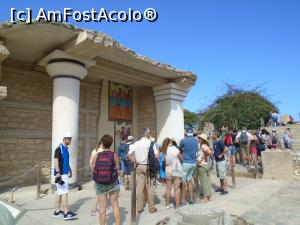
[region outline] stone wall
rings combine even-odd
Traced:
[[[52,116],[52,80],[46,73],[31,70],[24,67],[17,67],[3,64],[2,71],[1,85],[7,86],[8,94],[6,98],[0,102],[0,177],[4,180],[10,179],[27,171],[36,164],[37,161],[43,161],[42,167],[43,180],[48,181],[50,176],[51,160],[51,138]],[[78,168],[85,166],[89,159],[90,153],[96,142],[97,132],[97,124],[100,107],[100,89],[101,85],[98,81],[85,79],[81,84],[80,103],[79,133]],[[35,178],[35,173],[31,173],[29,177],[19,181],[23,184],[25,179],[26,181],[33,182]]]
[[[300,181],[300,153],[298,152],[289,151],[288,153],[290,154],[293,159],[293,163],[294,175],[294,179]]]
[[[156,126],[156,104],[152,87],[140,87],[138,88],[137,89],[137,104],[138,118],[137,122],[138,126],[137,125],[138,131],[138,137],[142,137],[142,131],[144,127],[147,127],[151,129],[152,135],[154,137],[156,137],[157,133]]]
[[[263,175],[263,179],[284,180],[292,180],[293,178],[293,171],[294,173],[293,166],[293,160],[291,156],[288,152],[284,151],[277,150],[275,151],[265,150],[267,151],[262,152],[262,157]]]

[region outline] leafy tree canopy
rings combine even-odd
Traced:
[[[232,129],[242,129],[244,126],[248,129],[255,129],[260,127],[261,123],[260,119],[263,118],[267,123],[269,119],[269,115],[270,111],[274,110],[278,111],[277,107],[265,97],[262,95],[262,91],[258,88],[250,90],[246,90],[235,86],[234,85],[226,84],[226,89],[225,94],[219,97],[205,110],[200,113],[200,127],[202,128],[205,122],[210,122],[214,123],[216,129],[220,129],[223,125]]]
[[[186,125],[190,127],[198,126],[199,124],[199,115],[197,113],[191,112],[190,111],[185,109],[184,112],[184,121],[185,125]]]

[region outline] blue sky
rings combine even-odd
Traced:
[[[299,120],[300,104],[300,93],[299,89],[300,75],[300,1],[296,0],[205,0],[166,1],[152,0],[108,0],[104,1],[84,0],[29,0],[25,1],[15,0],[0,3],[0,21],[6,21],[10,19],[10,8],[14,7],[20,10],[29,7],[35,11],[41,7],[50,10],[62,10],[65,6],[78,10],[87,10],[104,7],[109,10],[125,10],[130,7],[137,10],[143,10],[149,7],[155,8],[159,14],[159,19],[154,23],[145,22],[139,23],[73,23],[77,26],[89,29],[102,31],[112,36],[119,42],[141,54],[182,69],[190,70],[197,74],[198,78],[196,85],[192,88],[184,104],[185,108],[196,111],[205,107],[212,102],[217,95],[221,94],[224,82],[245,86],[263,86],[271,100],[277,103],[281,113],[291,114]]]

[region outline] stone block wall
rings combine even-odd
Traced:
[[[146,127],[150,128],[153,137],[157,138],[156,121],[156,104],[152,87],[141,87],[137,88],[137,108],[138,114],[137,112],[138,120],[137,118],[138,130],[138,137],[141,137],[143,128]]]
[[[293,168],[293,160],[291,156],[288,152],[284,152],[279,150],[275,151],[268,151],[270,150],[262,152],[263,177],[263,179],[285,180],[292,180],[294,171]]]
[[[4,64],[2,67],[1,85],[7,86],[8,93],[6,98],[0,102],[0,181],[11,179],[27,171],[35,165],[37,161],[43,161],[42,166],[43,182],[49,181],[51,164],[51,139],[52,117],[52,79],[44,72],[35,71],[25,67],[16,67]],[[101,81],[85,79],[81,84],[80,103],[78,162],[78,168],[85,166],[88,162],[90,153],[96,142],[97,132],[97,124],[100,107],[100,95]],[[35,172],[19,181],[20,184],[31,183],[35,182]]]

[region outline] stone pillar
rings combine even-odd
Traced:
[[[188,88],[178,84],[174,83],[170,83],[159,86],[153,88],[156,103],[157,137],[158,143],[162,143],[163,139],[167,137],[174,138],[178,143],[184,136],[184,117],[183,102],[188,92]]]
[[[9,52],[7,48],[4,46],[4,42],[0,40],[0,82],[1,80],[1,76],[2,68],[1,70],[2,65],[2,61],[3,61],[9,56]],[[0,85],[0,100],[4,99],[7,95],[7,87],[3,86]]]
[[[46,69],[48,73],[53,79],[53,103],[52,126],[52,161],[53,161],[54,152],[57,147],[62,141],[64,132],[70,132],[72,136],[72,143],[70,147],[70,165],[73,171],[73,176],[70,181],[70,183],[75,183],[77,180],[77,170],[78,137],[79,115],[80,82],[87,74],[87,70],[84,63],[74,60],[60,58],[62,59],[53,59],[48,62]],[[51,163],[54,167],[54,162]]]

